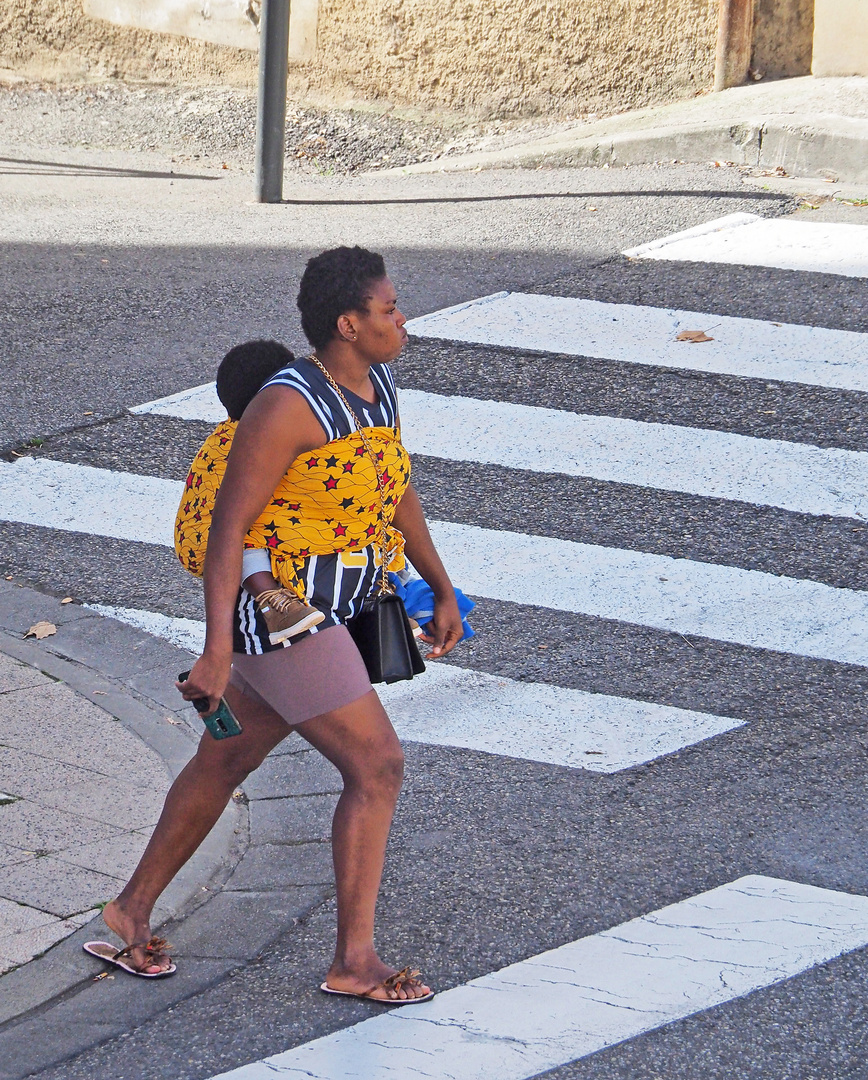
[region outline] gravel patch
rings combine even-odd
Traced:
[[[167,153],[180,163],[251,168],[255,143],[256,99],[254,92],[231,88],[158,87],[117,83],[54,87],[31,84],[0,85],[0,140],[7,145],[22,144],[42,148],[77,148]],[[314,174],[345,174],[399,166],[484,149],[493,149],[555,130],[557,126],[530,122],[480,121],[454,114],[400,115],[391,110],[327,109],[290,101],[286,111],[286,164]]]

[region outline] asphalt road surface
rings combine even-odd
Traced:
[[[250,336],[273,336],[302,348],[292,299],[306,257],[337,242],[381,248],[407,314],[419,320],[394,372],[421,427],[409,430],[416,484],[456,582],[476,599],[475,638],[461,646],[414,701],[394,697],[409,768],[391,839],[379,914],[383,957],[417,965],[440,991],[432,1023],[376,1020],[378,1007],[319,995],[335,920],[330,901],[288,930],[258,961],[125,1034],[38,1075],[44,1080],[198,1080],[301,1048],[238,1076],[412,1076],[478,1078],[837,1078],[864,1076],[868,953],[864,697],[868,679],[865,484],[868,448],[864,271],[829,272],[827,223],[848,251],[867,229],[866,210],[832,203],[799,212],[787,198],[744,185],[737,170],[683,166],[299,182],[298,200],[276,208],[247,205],[246,179],[232,175],[170,177],[164,162],[78,153],[58,168],[0,176],[3,258],[0,570],[48,592],[122,609],[125,618],[202,619],[200,595],[156,533],[141,540],[145,512],[170,499],[209,426],[206,394],[181,417],[171,403],[131,414],[130,409],[208,382],[225,348]],[[795,240],[764,240],[754,261],[624,257],[620,252],[735,213],[805,226]],[[472,1020],[474,980],[585,938],[591,943],[498,984]],[[97,488],[110,494],[63,528],[34,493],[58,483],[84,501]],[[129,495],[128,473],[166,482],[147,497]],[[784,249],[796,245],[810,264],[789,270]],[[663,330],[650,329],[648,308],[670,311]],[[711,342],[676,342],[680,331],[705,331]],[[463,303],[470,306],[429,321],[421,316]]]

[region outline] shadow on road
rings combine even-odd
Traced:
[[[58,162],[0,157],[0,174],[13,175],[29,175],[88,176],[116,178],[121,177],[133,178],[180,179],[200,180],[209,182],[219,180],[220,176],[211,176],[173,172],[142,170],[123,168],[114,168],[106,166],[92,166]]]

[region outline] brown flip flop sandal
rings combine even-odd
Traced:
[[[420,971],[407,967],[371,987],[366,992],[358,993],[338,990],[330,987],[324,981],[319,988],[325,993],[371,1001],[388,1006],[400,1006],[418,1004],[431,1000],[435,995],[434,990],[423,996],[403,999],[399,998],[384,998],[372,996],[374,992],[381,989],[397,991],[405,987],[423,985],[418,978]]]
[[[99,941],[85,942],[82,947],[87,953],[114,965],[132,975],[150,979],[163,978],[173,974],[178,969],[172,961],[169,967],[159,972],[148,972],[142,969],[154,964],[156,955],[164,952],[169,947],[166,940],[155,936],[147,942],[134,943],[119,949],[107,942]],[[131,956],[132,949],[145,948],[146,958],[140,968],[132,963]],[[125,961],[124,957],[131,958]]]

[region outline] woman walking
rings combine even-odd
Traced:
[[[354,413],[379,461],[388,526],[388,559],[398,566],[402,548],[436,595],[430,657],[445,656],[463,635],[453,588],[434,547],[409,476],[409,460],[400,442],[398,407],[389,364],[408,340],[395,292],[380,256],[357,247],[333,249],[309,261],[297,297],[304,331],[315,351],[313,356],[275,374],[246,409],[236,431],[214,511],[205,563],[206,644],[181,691],[186,700],[207,697],[212,711],[223,695],[243,726],[242,734],[219,741],[204,733],[196,754],[170,789],[160,820],[132,880],[103,913],[106,923],[129,947],[126,953],[140,973],[159,977],[173,965],[158,941],[151,943],[150,914],[159,895],[209,832],[238,785],[294,729],[340,770],[344,786],[334,816],[332,837],[337,896],[337,945],[322,989],[394,1004],[426,1000],[433,992],[407,967],[399,972],[379,959],[374,948],[374,914],[389,829],[402,780],[403,752],[344,622],[357,611],[374,584],[377,527],[381,503],[375,468],[355,427]],[[240,583],[244,544],[270,549],[275,577],[286,587],[294,587],[325,616],[319,625],[274,647],[261,614]]]

